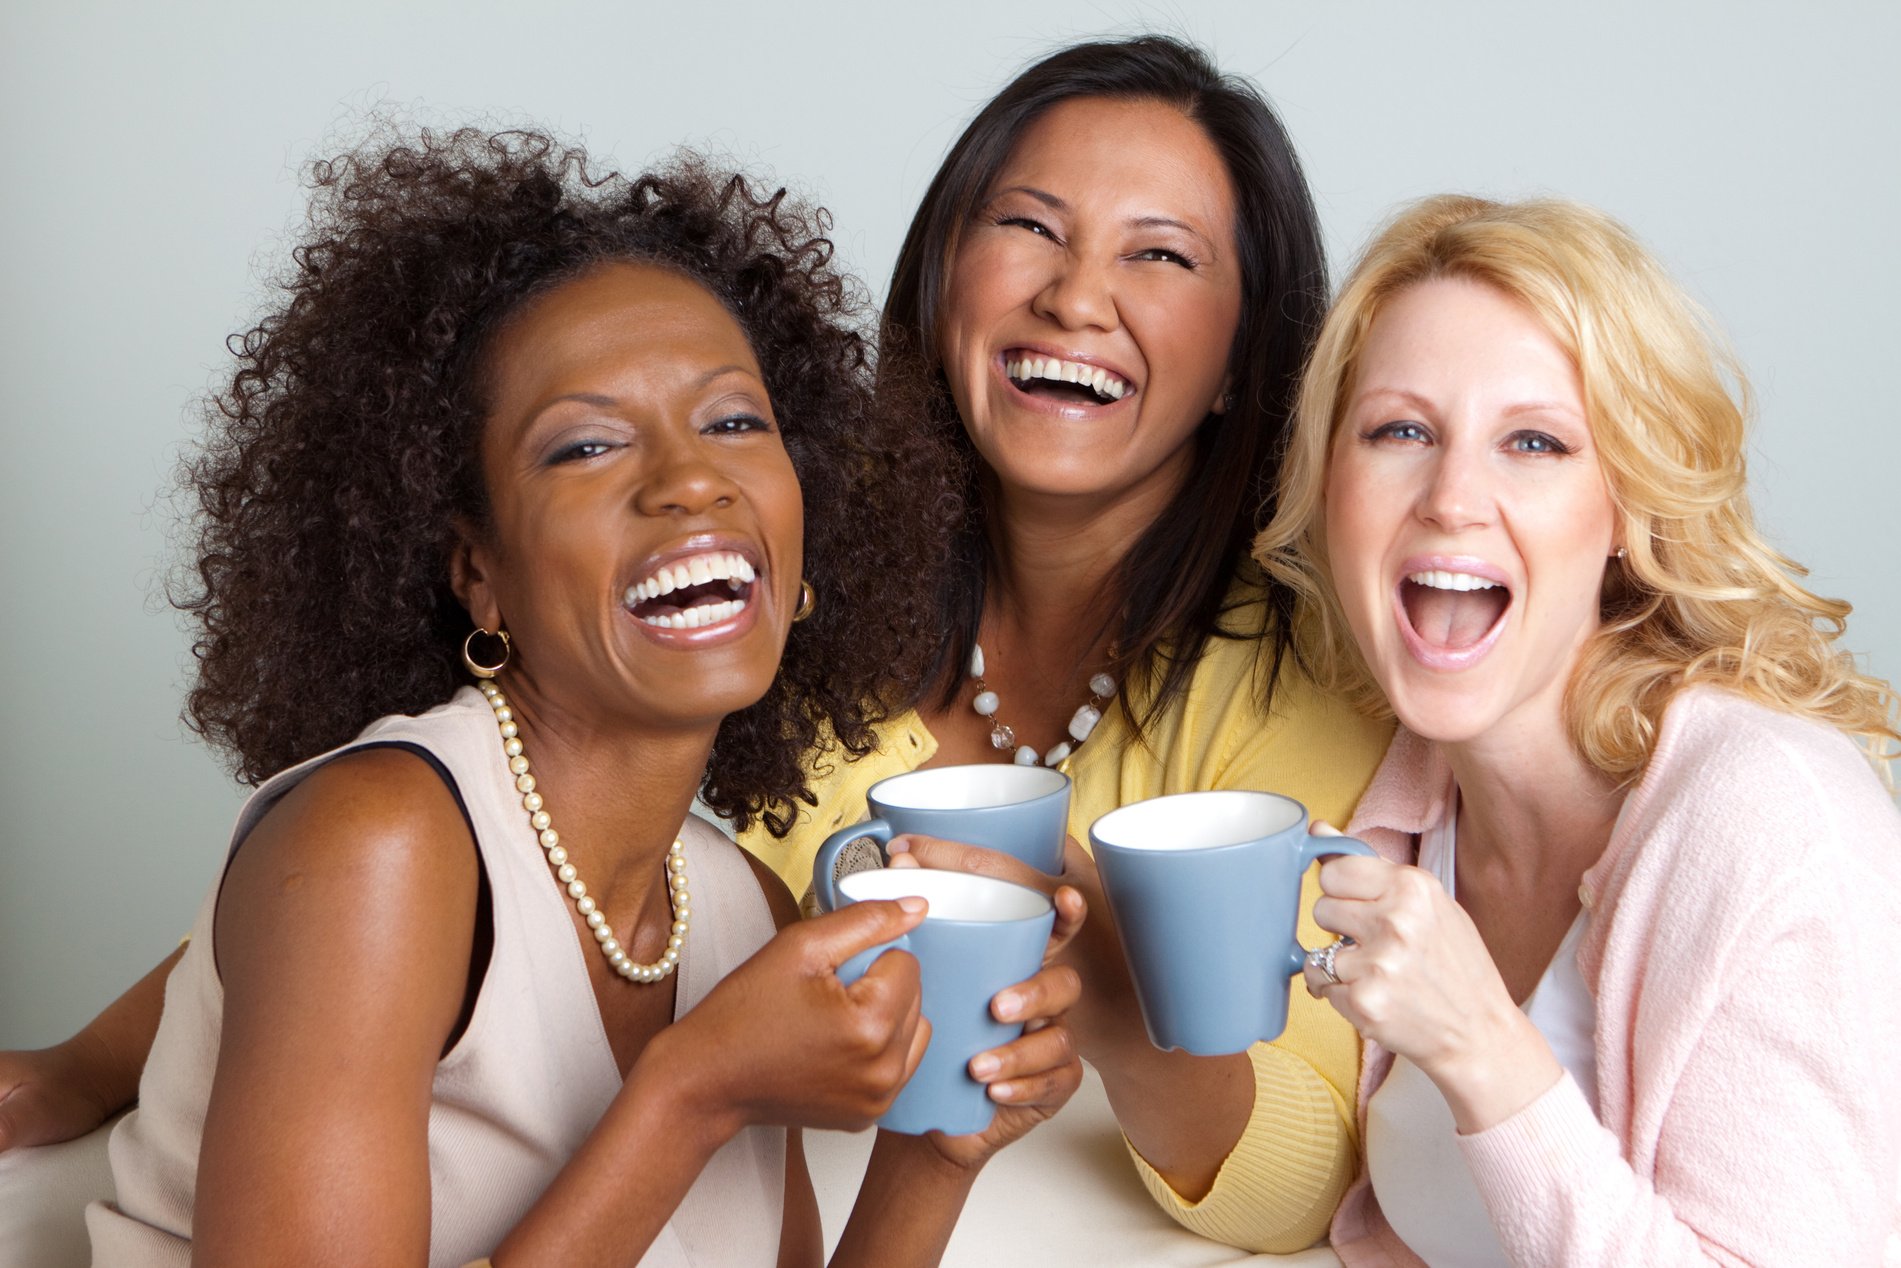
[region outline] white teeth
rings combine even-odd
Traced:
[[[748,602],[742,598],[710,604],[698,605],[676,613],[637,618],[651,626],[662,628],[682,629],[701,628],[730,620],[746,608]]]
[[[1424,587],[1456,591],[1472,591],[1496,588],[1499,583],[1476,575],[1438,570],[1431,570],[1409,574],[1407,580]]]
[[[1027,356],[1019,359],[1006,361],[1005,367],[1007,376],[1020,383],[1038,379],[1072,383],[1091,387],[1099,394],[1114,400],[1122,399],[1133,388],[1126,381],[1100,367],[1054,358]]]
[[[717,581],[727,581],[730,589],[737,591],[756,580],[756,569],[738,552],[719,551],[707,553],[658,568],[652,576],[628,588],[623,598],[624,604],[630,607],[693,585],[703,585]]]

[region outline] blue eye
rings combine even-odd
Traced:
[[[1516,452],[1532,454],[1542,454],[1565,455],[1574,452],[1571,448],[1556,438],[1546,433],[1533,431],[1520,431],[1513,434],[1507,441],[1508,446]]]
[[[1365,439],[1372,441],[1389,440],[1411,443],[1423,443],[1431,439],[1424,427],[1415,421],[1399,420],[1377,426],[1365,434]]]

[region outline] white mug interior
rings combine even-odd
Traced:
[[[966,873],[918,868],[888,868],[855,872],[837,881],[839,892],[852,901],[886,900],[912,896],[923,897],[929,904],[928,918],[988,923],[1002,923],[1040,918],[1051,910],[1051,902],[1044,894],[1014,883]]]
[[[881,780],[870,792],[877,801],[888,807],[917,810],[957,810],[986,808],[1024,803],[1062,790],[1068,777],[1049,768],[994,764],[943,767],[918,771]]]
[[[1100,842],[1112,847],[1135,850],[1176,851],[1228,846],[1275,835],[1300,825],[1306,814],[1300,803],[1274,793],[1231,790],[1182,793],[1150,799],[1113,810],[1095,821],[1090,834]]]

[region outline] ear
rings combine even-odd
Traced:
[[[456,539],[449,560],[450,586],[475,626],[491,631],[503,629],[503,617],[491,582],[493,558],[493,549],[484,544],[481,533],[467,520],[459,515],[453,523]]]
[[[1231,372],[1225,375],[1214,400],[1209,409],[1210,414],[1224,415],[1232,409],[1234,404],[1233,390],[1234,386],[1234,376]]]

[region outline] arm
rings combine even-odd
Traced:
[[[195,1263],[422,1263],[429,1251],[428,1120],[434,1071],[465,1000],[479,866],[461,815],[441,782],[414,756],[391,750],[350,754],[311,776],[260,822],[232,865],[218,901],[216,948],[225,991],[223,1033],[201,1150],[194,1217]],[[493,1255],[494,1262],[604,1262],[603,1247],[636,1262],[716,1148],[747,1123],[787,1118],[862,1124],[882,1109],[915,1060],[915,966],[896,956],[847,992],[830,972],[837,961],[916,922],[896,904],[872,904],[824,930],[790,930],[720,984],[691,1014],[650,1041],[592,1134]],[[795,1020],[771,1036],[804,1051],[742,1041],[759,1016],[776,1012]],[[833,1078],[817,1094],[801,1085],[816,1062]]]
[[[1895,1177],[1901,1164],[1901,1102],[1889,1094],[1888,1058],[1901,1038],[1901,1002],[1893,991],[1817,992],[1816,965],[1891,964],[1901,951],[1892,923],[1893,886],[1866,875],[1823,902],[1798,881],[1757,896],[1752,910],[1725,911],[1711,923],[1689,903],[1669,904],[1667,936],[1645,935],[1641,1016],[1599,1011],[1598,1025],[1621,1033],[1632,1063],[1629,1141],[1607,1129],[1506,991],[1469,918],[1425,872],[1357,857],[1327,863],[1322,920],[1361,942],[1334,961],[1342,985],[1313,983],[1371,1039],[1413,1060],[1443,1093],[1460,1132],[1460,1144],[1504,1247],[1515,1262],[1590,1265],[1874,1264],[1892,1227]]]
[[[0,1151],[68,1140],[87,1133],[136,1099],[139,1082],[162,1012],[166,980],[182,954],[182,946],[171,953],[73,1037],[53,1047],[32,1052],[0,1053]]]

